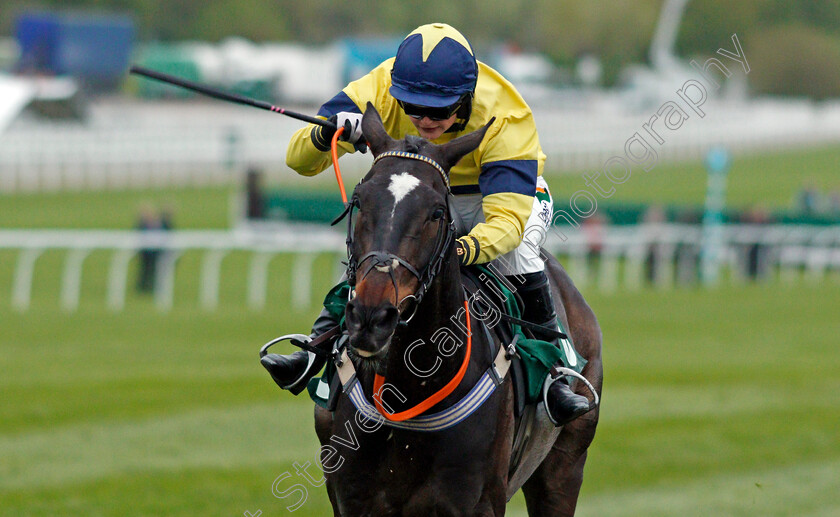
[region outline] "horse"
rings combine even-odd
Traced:
[[[315,422],[328,494],[335,516],[502,516],[509,498],[521,487],[530,516],[572,516],[575,510],[588,449],[594,437],[599,412],[598,407],[557,430],[549,423],[551,439],[528,453],[531,466],[524,479],[513,480],[509,473],[516,420],[512,382],[502,382],[482,404],[456,425],[429,433],[401,427],[406,415],[424,414],[428,408],[445,411],[467,396],[493,363],[489,333],[479,331],[479,321],[466,300],[448,205],[450,168],[479,145],[492,120],[485,127],[439,146],[413,135],[397,141],[388,136],[376,109],[369,103],[363,117],[362,129],[374,157],[374,165],[355,189],[348,207],[348,274],[353,287],[344,313],[349,342],[336,364],[344,386],[332,411],[316,405]],[[551,281],[557,313],[581,356],[588,361],[581,373],[599,393],[602,385],[601,334],[595,315],[560,264],[547,254],[547,273]],[[361,397],[374,402],[380,417],[359,411]],[[585,395],[583,386],[575,384],[575,391]],[[463,339],[456,343],[457,326]]]

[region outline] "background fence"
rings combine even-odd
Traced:
[[[202,231],[157,232],[0,230],[0,248],[18,252],[10,296],[13,308],[22,312],[29,308],[36,261],[46,250],[66,251],[60,289],[61,306],[70,312],[78,308],[84,260],[94,251],[104,250],[112,253],[107,273],[107,306],[115,312],[124,309],[130,261],[142,250],[160,250],[154,292],[156,305],[162,310],[169,310],[174,304],[174,286],[178,259],[188,250],[202,253],[198,299],[201,307],[212,311],[218,307],[221,263],[233,251],[249,252],[246,299],[248,306],[256,310],[263,308],[266,300],[268,266],[273,257],[281,253],[294,253],[289,278],[294,307],[309,307],[323,293],[312,293],[313,275],[322,277],[324,273],[312,270],[316,257],[324,253],[335,253],[334,268],[327,273],[337,280],[343,270],[340,259],[345,257],[344,234],[327,228],[285,226],[271,231],[244,229],[228,232]],[[550,232],[545,248],[559,257],[578,286],[584,289],[595,288],[609,292],[621,289],[639,289],[647,285],[664,288],[697,283],[702,245],[702,229],[696,226],[664,224],[608,227],[597,241],[581,231]],[[721,281],[740,282],[749,280],[778,281],[787,283],[824,281],[827,275],[840,271],[840,227],[776,225],[727,225],[724,232],[724,248],[721,265],[727,273]]]
[[[0,136],[0,191],[71,190],[207,184],[231,181],[244,166],[255,166],[271,171],[285,171],[285,146],[294,131],[302,127],[300,122],[277,115],[212,101],[148,103],[107,98],[90,105],[85,121],[48,122],[23,116]],[[840,103],[817,104],[804,101],[755,101],[735,104],[711,100],[703,106],[704,118],[685,108],[690,116],[677,130],[667,130],[661,120],[652,124],[664,142],[658,143],[641,127],[655,116],[661,104],[649,102],[630,111],[620,96],[580,99],[579,105],[537,109],[535,116],[550,171],[601,168],[609,157],[625,155],[625,144],[637,131],[646,139],[662,161],[696,160],[703,157],[712,145],[725,144],[736,152],[767,150],[840,141]],[[360,173],[370,167],[370,154],[344,156],[341,167],[351,173]],[[296,175],[287,172],[281,176],[291,182]],[[315,107],[304,107],[299,110],[315,112]]]

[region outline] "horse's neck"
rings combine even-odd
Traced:
[[[416,319],[420,320],[413,325],[409,324],[407,328],[417,334],[422,334],[424,330],[428,330],[430,325],[438,325],[434,328],[446,326],[451,326],[450,316],[455,314],[459,309],[463,308],[465,298],[463,292],[460,269],[456,260],[451,260],[446,262],[430,287],[417,311]],[[465,318],[462,313],[461,319]]]
[[[459,267],[457,261],[448,261],[428,290],[410,323],[395,334],[388,360],[385,375],[389,382],[399,382],[399,388],[404,389],[409,401],[435,392],[448,383],[456,374],[463,363],[467,346],[466,311]],[[458,346],[453,353],[451,348]]]

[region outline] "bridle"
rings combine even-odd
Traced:
[[[435,240],[435,245],[431,261],[420,271],[403,258],[385,250],[377,250],[371,251],[357,258],[354,252],[353,227],[353,212],[360,207],[360,201],[355,191],[345,210],[332,224],[336,224],[347,216],[347,232],[346,243],[348,256],[346,273],[348,284],[354,289],[358,277],[365,278],[373,269],[388,273],[394,286],[396,296],[399,297],[394,269],[400,264],[418,280],[419,286],[415,292],[397,300],[398,311],[405,301],[413,300],[413,308],[407,318],[404,311],[400,311],[401,323],[406,324],[413,318],[420,303],[437,275],[440,271],[453,242],[455,233],[455,223],[451,216],[449,202],[451,194],[447,173],[439,164],[429,157],[405,151],[386,151],[375,157],[374,165],[381,159],[389,157],[417,160],[432,166],[440,174],[446,188],[444,213],[440,220]],[[352,298],[355,290],[351,288],[350,297]]]

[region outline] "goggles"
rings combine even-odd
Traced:
[[[398,101],[405,114],[415,119],[421,119],[426,117],[434,121],[446,120],[452,117],[458,110],[461,106],[462,100],[450,106],[436,108],[406,103],[402,101]]]

